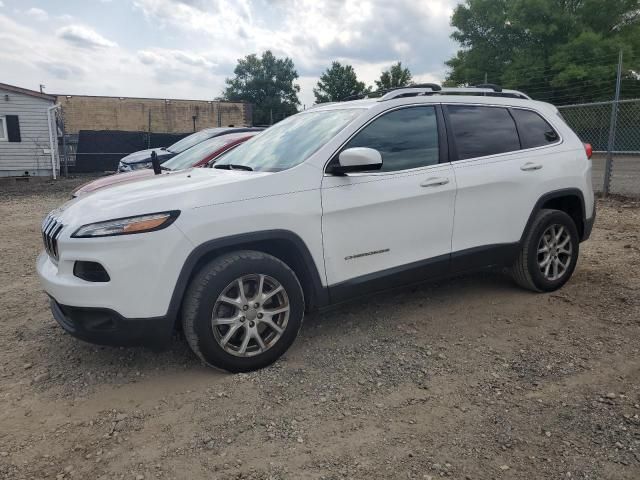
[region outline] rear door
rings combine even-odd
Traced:
[[[452,266],[454,270],[470,269],[488,263],[500,263],[500,255],[513,253],[535,204],[542,194],[551,190],[549,181],[562,165],[556,148],[547,148],[562,142],[555,130],[535,112],[525,109],[517,109],[498,106],[454,104],[445,106],[445,114],[451,139],[452,163],[458,189],[456,199],[452,244]]]
[[[381,114],[352,137],[340,151],[353,147],[369,147],[379,151],[383,159],[382,169],[377,171],[353,173],[342,176],[325,175],[322,184],[322,226],[327,278],[333,301],[358,293],[358,288],[369,289],[389,287],[419,278],[424,275],[442,273],[447,270],[450,251],[455,193],[455,182],[451,166],[446,159],[446,137],[439,125],[442,120],[440,107],[431,105],[401,107]]]

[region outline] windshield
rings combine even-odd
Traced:
[[[193,134],[186,137],[173,144],[166,149],[173,153],[180,153],[209,138],[215,135],[219,129],[207,129]]]
[[[281,171],[295,166],[301,163],[340,131],[352,120],[361,113],[362,109],[343,109],[301,113],[290,117],[269,128],[251,141],[241,145],[228,153],[216,163],[216,169],[223,165],[233,165],[246,166],[258,171]]]
[[[206,157],[236,139],[235,138],[231,139],[227,136],[221,136],[206,140],[179,154],[162,164],[162,167],[172,170],[179,170],[191,167],[202,160]]]

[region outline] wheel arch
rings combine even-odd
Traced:
[[[296,274],[300,282],[304,292],[307,309],[314,309],[328,304],[328,291],[322,284],[318,269],[305,242],[296,234],[287,230],[269,230],[229,236],[208,241],[196,247],[188,256],[181,270],[172,295],[167,315],[177,324],[180,310],[186,289],[194,275],[207,263],[221,254],[236,250],[255,250],[272,255],[286,263]]]
[[[569,215],[574,220],[580,239],[584,238],[586,231],[586,216],[584,196],[581,190],[574,188],[567,188],[546,193],[539,198],[531,212],[520,240],[521,245],[533,222],[537,212],[543,209],[553,209],[563,211]]]

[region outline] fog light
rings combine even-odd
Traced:
[[[110,282],[110,277],[102,265],[96,262],[86,261],[76,261],[74,265],[73,273],[77,277],[86,281],[93,282]]]

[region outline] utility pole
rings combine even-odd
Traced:
[[[487,84],[488,82],[488,76],[487,72],[485,72],[484,83]]]
[[[612,104],[607,153],[604,176],[603,195],[606,196],[609,194],[612,169],[613,165],[613,153],[615,149],[615,142],[618,112],[620,99],[621,77],[622,72],[623,52],[621,48],[619,55],[617,70],[616,87],[614,101]]]

